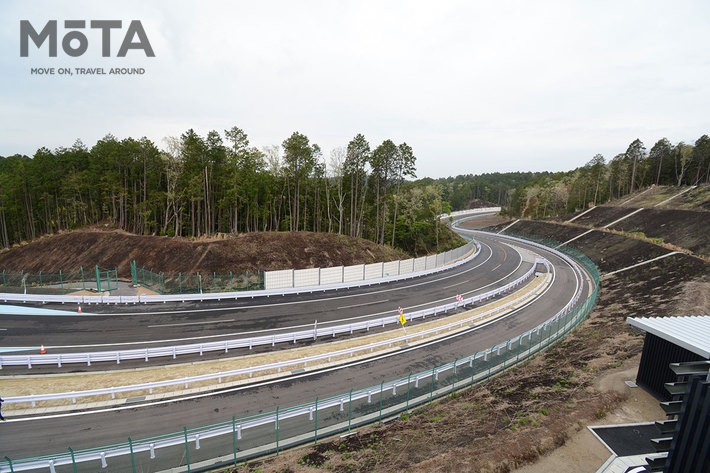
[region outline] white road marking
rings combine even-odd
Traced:
[[[178,402],[212,397],[218,395],[242,391],[308,377],[319,374],[336,371],[342,369],[369,363],[444,342],[479,330],[520,312],[536,302],[549,291],[554,282],[554,272],[553,279],[543,292],[531,301],[518,308],[513,309],[506,314],[491,320],[485,321],[481,324],[460,332],[456,332],[438,339],[432,340],[394,352],[380,354],[370,358],[361,359],[350,363],[308,371],[294,375],[243,385],[236,386],[228,389],[203,393],[185,395],[163,400],[111,407],[106,407],[101,409],[54,414],[8,419],[8,422],[30,422],[50,419],[80,416],[150,407]],[[475,356],[477,352],[470,356]]]
[[[448,274],[431,281],[419,282],[398,288],[387,288],[362,294],[337,296],[310,300],[237,307],[225,307],[221,308],[154,312],[151,314],[166,314],[195,313],[213,311],[221,311],[233,309],[247,309],[310,303],[360,297],[371,297],[376,294],[382,294],[403,289],[409,289],[453,278],[463,274],[473,272],[486,263],[493,257],[493,252],[489,245],[481,241],[482,247],[486,247],[490,252],[487,258],[474,266],[453,274]],[[219,339],[226,339],[230,337],[255,335],[273,332],[268,329],[232,333],[168,339],[131,342],[106,343],[73,345],[60,345],[52,347],[66,349],[93,348],[127,346],[139,346],[156,343],[169,343],[202,340]],[[520,257],[517,267],[508,274],[488,284],[469,291],[464,292],[460,295],[464,296],[481,291],[506,279],[516,272],[523,263],[522,257],[516,249],[503,242],[503,245],[512,248]],[[341,319],[338,321],[343,322],[390,314],[390,310]],[[404,309],[410,310],[447,301],[451,298],[447,297],[425,303],[408,306]],[[287,329],[298,329],[312,326],[312,324],[304,324],[283,328]],[[121,315],[150,315],[151,312],[122,313]],[[504,251],[505,259],[509,254]]]
[[[232,322],[234,322],[234,319],[226,319],[224,320],[202,321],[198,322],[184,323],[166,324],[154,325],[149,325],[148,328],[172,327],[185,326],[197,325],[214,324]]]
[[[470,280],[466,280],[459,283],[455,284],[453,284],[448,286],[442,287],[442,289],[446,289],[458,286],[470,282]]]
[[[389,299],[385,300],[382,300],[369,302],[358,304],[337,307],[337,309],[345,309],[359,307],[375,304],[387,302],[389,302]]]

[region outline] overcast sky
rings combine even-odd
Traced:
[[[119,138],[147,136],[162,148],[164,136],[178,136],[191,127],[201,134],[239,126],[257,147],[278,144],[298,130],[320,145],[326,157],[334,147],[345,146],[356,133],[363,133],[373,148],[386,139],[409,143],[415,151],[419,178],[486,172],[568,170],[582,165],[599,152],[610,159],[639,137],[649,150],[658,139],[692,142],[710,129],[710,1],[695,1],[339,1],[71,1],[1,1],[0,10],[0,155],[33,154],[40,147],[70,146],[78,138],[90,147],[109,132]],[[94,20],[123,20],[123,29],[111,31],[111,58],[101,58],[101,31],[86,28],[90,48],[82,57],[73,58],[62,52],[63,20]],[[29,20],[38,31],[50,20],[59,20],[59,57],[49,58],[46,43],[39,49],[30,41],[29,57],[20,58],[20,20]],[[31,75],[32,67],[133,67],[146,69],[143,76]],[[131,20],[140,20],[155,53],[153,59],[134,49],[121,59],[116,54]]]

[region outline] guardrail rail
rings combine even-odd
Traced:
[[[66,453],[16,460],[5,457],[5,462],[0,462],[0,473],[27,471],[48,471],[56,473],[58,467],[71,467],[75,471],[95,471],[100,468],[109,468],[113,471],[137,471],[137,465],[152,470],[188,471],[192,468],[233,464],[307,442],[316,442],[323,437],[350,431],[354,427],[380,421],[487,378],[542,350],[574,328],[590,313],[597,299],[599,287],[599,272],[588,258],[577,263],[560,251],[545,248],[562,257],[571,264],[578,278],[584,279],[583,265],[593,284],[593,291],[582,301],[585,286],[581,284],[572,299],[546,321],[533,329],[489,348],[418,373],[410,373],[403,377],[361,389],[353,389],[340,395],[318,398],[308,403],[284,408],[278,407],[271,412],[248,418],[232,418],[216,424],[135,441],[130,438],[124,443],[84,450],[67,449]]]

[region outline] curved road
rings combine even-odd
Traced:
[[[550,317],[571,298],[580,284],[588,285],[589,281],[579,281],[576,275],[563,260],[551,253],[534,248],[534,250],[550,260],[555,269],[553,286],[545,294],[527,307],[493,324],[409,351],[403,350],[389,356],[360,362],[336,369],[305,373],[291,378],[233,389],[226,391],[144,406],[134,405],[100,411],[72,413],[46,417],[11,419],[0,427],[0,457],[21,458],[56,452],[66,452],[69,445],[76,450],[122,442],[130,435],[134,439],[175,432],[184,426],[191,428],[229,420],[233,416],[239,418],[273,409],[277,405],[286,406],[377,384],[383,381],[405,376],[410,372],[419,372],[484,349],[534,327]],[[481,235],[480,240],[496,248],[501,248],[497,236]],[[410,295],[417,292],[417,288],[409,288]],[[447,289],[441,287],[436,299]],[[527,245],[515,242],[518,247]],[[491,267],[486,272],[495,270]]]
[[[222,302],[115,306],[84,306],[86,312],[104,312],[94,315],[0,315],[0,346],[35,348],[42,344],[54,353],[99,351],[183,344],[241,338],[312,326],[317,319],[319,327],[344,323],[348,320],[374,318],[396,314],[398,306],[412,311],[455,301],[456,293],[466,296],[487,291],[502,286],[521,275],[530,268],[531,262],[522,260],[521,255],[512,247],[489,238],[483,238],[481,253],[469,263],[437,274],[386,284],[350,289]],[[67,310],[70,306],[56,305],[42,306]]]

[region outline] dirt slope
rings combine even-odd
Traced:
[[[357,435],[285,453],[274,459],[258,461],[235,470],[241,472],[280,472],[303,473],[322,471],[343,472],[487,472],[506,473],[532,463],[565,443],[586,425],[608,423],[607,414],[622,406],[626,393],[601,388],[599,380],[639,354],[643,343],[643,335],[625,323],[628,316],[660,316],[710,313],[710,262],[681,252],[634,269],[603,277],[599,302],[592,314],[564,340],[526,363],[476,388],[467,390],[423,408],[384,427],[376,426],[360,430]],[[594,231],[572,243],[592,258],[605,274],[672,251],[645,240],[602,231]],[[549,222],[521,221],[511,228],[536,237],[564,241],[580,234],[585,228]],[[683,222],[683,218],[697,215],[680,212],[674,226],[685,225],[688,242],[708,237],[700,234],[695,220]],[[568,464],[568,471],[595,471],[602,463],[583,470],[577,470],[575,464]]]
[[[138,236],[115,230],[86,229],[44,237],[33,242],[0,252],[0,269],[31,272],[57,272],[61,270],[76,270],[81,266],[92,269],[97,263],[101,268],[118,268],[120,277],[130,277],[130,260],[136,260],[138,266],[168,273],[178,273],[246,271],[324,267],[405,259],[409,257],[403,252],[365,240],[332,234],[304,232],[288,233],[267,232],[263,233],[250,233],[206,241],[194,241],[164,237]]]

